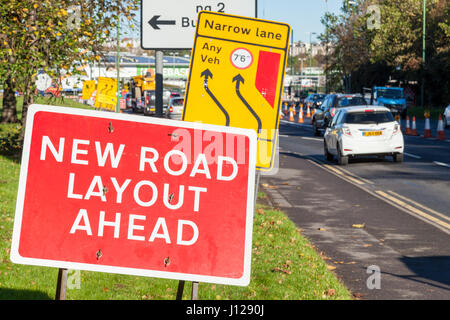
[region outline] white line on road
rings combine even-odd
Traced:
[[[423,157],[416,155],[404,152],[404,155],[417,159],[421,159]]]
[[[450,164],[448,164],[436,161],[433,161],[433,163],[437,165],[446,167],[450,168]]]
[[[305,137],[301,137],[301,139],[308,140],[321,141],[324,139],[317,138]]]
[[[289,137],[289,135],[285,135],[279,134],[279,137]]]

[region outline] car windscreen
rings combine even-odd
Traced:
[[[394,89],[377,89],[377,93],[378,97],[390,98],[391,99],[400,99],[404,97],[403,94],[404,93],[400,90]]]
[[[366,100],[362,97],[339,97],[337,100],[337,107],[358,106],[356,105],[367,105],[367,104]]]
[[[393,122],[394,120],[392,113],[383,111],[379,111],[381,112],[355,112],[347,113],[345,119],[344,118],[344,123],[351,124],[376,124],[380,123]]]

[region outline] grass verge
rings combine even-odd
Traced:
[[[233,300],[276,300],[299,299],[311,300],[322,299],[351,299],[351,295],[347,290],[328,269],[325,263],[313,248],[283,212],[258,203],[255,211],[252,258],[252,273],[250,285],[246,287],[238,287],[203,283],[199,284],[199,298],[206,300],[228,299]],[[20,167],[18,159],[0,156],[0,299],[54,299],[58,269],[52,268],[13,264],[9,258],[15,207],[15,203]],[[72,288],[67,290],[67,299],[86,300],[139,300],[143,299],[162,300],[173,300],[176,296],[178,281],[85,271],[81,271],[77,274],[69,275],[73,281]],[[183,299],[190,299],[190,282],[185,287]],[[260,197],[265,195],[260,192]]]

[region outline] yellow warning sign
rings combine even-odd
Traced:
[[[94,106],[98,108],[103,108],[107,109],[114,110],[117,103],[117,81],[111,78],[99,77],[98,79],[96,99]]]
[[[267,171],[272,170],[276,149],[281,99],[289,44],[290,26],[283,23],[206,11],[201,11],[198,16],[197,24],[183,113],[183,120],[251,129],[257,130],[258,140],[257,169]]]
[[[82,95],[82,99],[85,100],[89,100],[96,89],[96,87],[95,80],[85,80],[87,81],[83,81]]]

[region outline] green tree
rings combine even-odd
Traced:
[[[328,26],[329,36],[333,44],[333,53],[329,67],[331,73],[337,81],[345,77],[351,77],[352,90],[357,91],[364,86],[371,86],[375,84],[384,84],[390,76],[402,82],[411,81],[419,82],[425,78],[425,90],[429,103],[440,104],[450,102],[450,80],[448,76],[450,67],[450,28],[448,0],[426,0],[426,61],[422,60],[423,0],[361,0],[350,6],[345,0],[342,13],[329,19],[322,18],[322,23]],[[371,17],[368,13],[368,6],[375,3],[380,9],[380,24],[375,28],[368,28]]]
[[[22,114],[22,122],[24,123],[28,106],[33,103],[36,75],[41,70],[58,79],[62,74],[76,74],[82,72],[76,67],[100,59],[101,48],[115,29],[119,14],[123,19],[132,21],[134,16],[133,12],[137,9],[138,0],[98,0],[94,1],[86,0],[2,0],[0,7],[0,80],[9,91],[22,91],[24,95]],[[14,101],[7,99],[4,103],[3,110],[10,114],[15,107]],[[5,117],[3,121],[12,121],[15,117]]]

